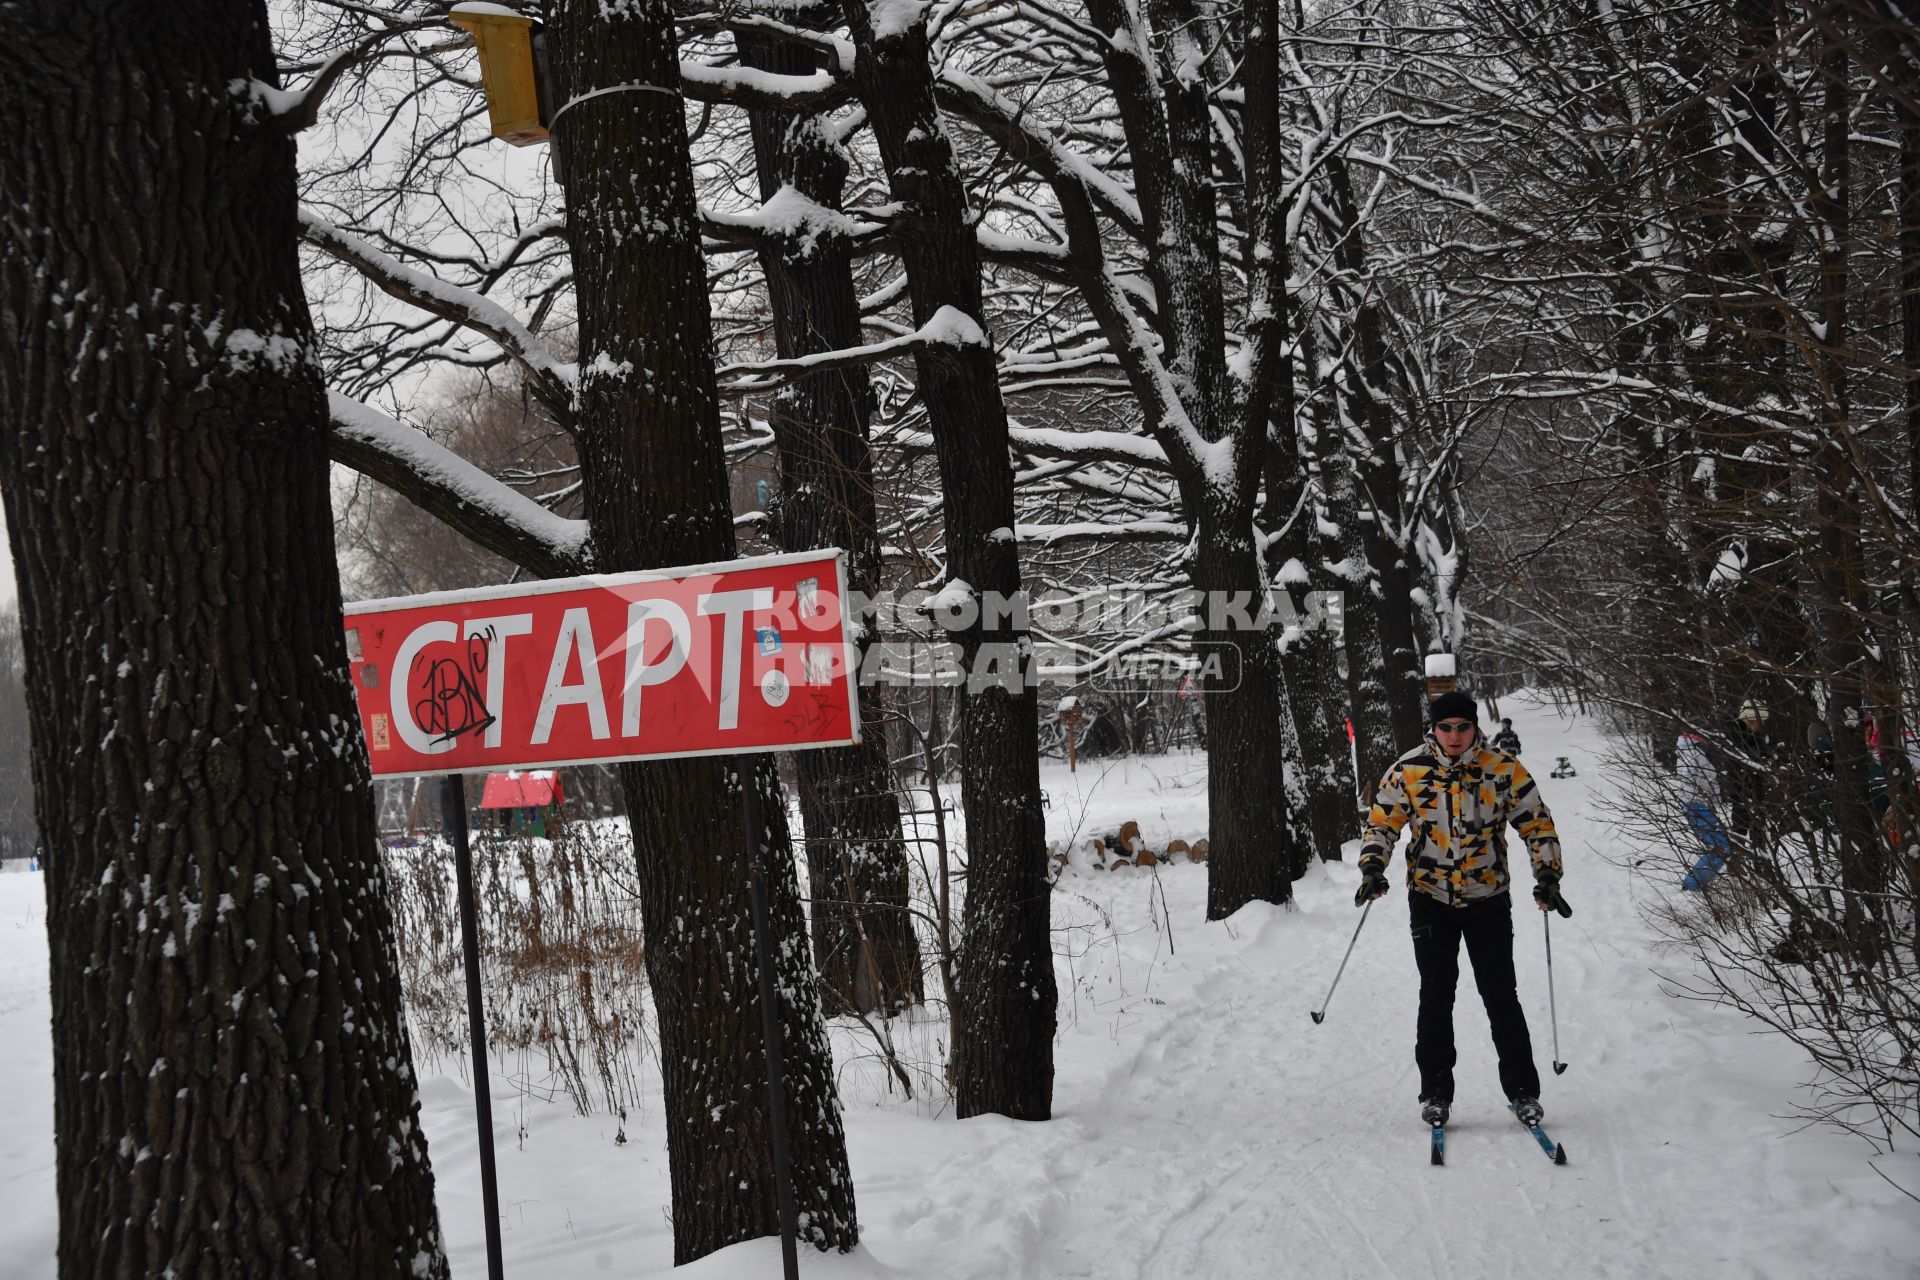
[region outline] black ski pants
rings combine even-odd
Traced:
[[[1457,908],[1414,890],[1410,895],[1411,933],[1421,983],[1415,1055],[1421,1078],[1420,1097],[1453,1098],[1456,1053],[1452,1012],[1459,971],[1459,944],[1464,940],[1478,990],[1485,1005],[1497,1054],[1501,1087],[1509,1100],[1522,1095],[1538,1096],[1540,1088],[1525,1017],[1516,993],[1511,897],[1507,892]]]

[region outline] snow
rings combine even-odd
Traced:
[[[577,558],[583,551],[590,530],[586,520],[561,517],[437,443],[422,432],[407,427],[370,406],[329,389],[328,404],[334,430],[376,445],[382,452],[404,459],[415,472],[431,478],[442,488],[539,540],[561,558]]]
[[[870,363],[915,351],[929,345],[962,346],[991,346],[977,322],[955,307],[942,305],[925,325],[911,332],[880,342],[822,352],[786,359],[737,363],[721,366],[716,372],[722,380],[741,375],[802,375],[810,371]]]
[[[1109,538],[1135,540],[1158,540],[1179,541],[1189,537],[1188,525],[1178,521],[1150,520],[1127,521],[1086,521],[1055,524],[1018,524],[1016,528],[1019,541],[1047,545],[1060,541]]]
[[[832,74],[823,70],[802,74],[783,74],[739,65],[720,67],[692,60],[683,60],[678,65],[683,82],[706,86],[724,92],[748,90],[773,98],[805,99],[825,94],[834,88],[836,82]]]
[[[1016,445],[1052,456],[1072,457],[1084,452],[1087,456],[1117,458],[1133,464],[1165,470],[1168,466],[1165,450],[1151,438],[1126,432],[1093,429],[1077,430],[1025,426],[1016,422],[1010,422],[1010,437]]]
[[[1729,1009],[1667,997],[1659,974],[1683,974],[1683,958],[1659,951],[1638,913],[1648,900],[1676,893],[1677,869],[1640,870],[1601,816],[1609,781],[1598,727],[1510,696],[1501,700],[1537,764],[1568,754],[1581,772],[1569,780],[1535,771],[1565,838],[1571,919],[1552,921],[1563,1077],[1553,1077],[1540,927],[1530,909],[1515,913],[1521,988],[1546,1086],[1547,1130],[1568,1148],[1570,1165],[1555,1169],[1500,1107],[1484,1016],[1465,973],[1457,1007],[1460,1084],[1444,1170],[1428,1166],[1411,1052],[1416,991],[1401,878],[1371,913],[1322,1025],[1310,1023],[1357,922],[1353,862],[1316,866],[1299,886],[1298,909],[1250,906],[1225,923],[1204,923],[1205,869],[1188,865],[1095,872],[1079,854],[1053,892],[1060,1003],[1055,1118],[1044,1124],[952,1119],[951,1108],[890,1093],[865,1035],[840,1024],[832,1032],[865,1244],[850,1257],[801,1253],[803,1275],[834,1280],[1122,1278],[1622,1277],[1895,1280],[1920,1262],[1920,1213],[1869,1166],[1867,1149],[1846,1135],[1789,1118],[1810,1069],[1797,1050]],[[778,1241],[756,1240],[674,1270],[667,1176],[656,1064],[646,1063],[645,1102],[615,1146],[615,1122],[542,1097],[538,1063],[495,1059],[493,1073],[506,1273],[555,1280],[606,1276],[741,1280],[778,1274]],[[0,1077],[13,1121],[0,1132],[0,1250],[11,1278],[52,1277],[55,1229],[47,967],[41,877],[0,874]],[[1149,848],[1204,833],[1205,758],[1179,755],[1043,763],[1048,839],[1080,845],[1133,819]],[[423,1076],[423,1115],[456,1277],[485,1275],[471,1091],[456,1065]],[[898,1026],[906,1055],[937,1065],[938,1017]],[[1875,1161],[1895,1181],[1920,1185],[1920,1167],[1910,1151]]]
[[[855,240],[880,230],[883,224],[868,221],[828,207],[810,199],[791,184],[784,184],[756,210],[739,212],[703,209],[702,216],[718,224],[763,232],[793,242],[793,248],[802,258],[810,255],[823,236]]]
[[[965,579],[955,578],[945,584],[941,590],[926,600],[922,608],[929,613],[966,610],[975,604],[974,590]]]
[[[868,13],[874,41],[878,43],[906,34],[916,25],[924,21],[929,5],[926,0],[868,0]]]
[[[959,347],[968,346],[991,346],[979,324],[964,312],[950,305],[942,305],[917,333],[924,343]]]
[[[239,98],[265,106],[269,115],[278,117],[290,114],[301,106],[306,96],[305,92],[285,89],[254,78],[233,80],[228,83],[229,92]]]

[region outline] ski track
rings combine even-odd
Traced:
[[[1522,868],[1515,902],[1516,960],[1553,1138],[1567,1145],[1570,1164],[1556,1168],[1503,1106],[1484,1014],[1464,955],[1455,1015],[1460,1058],[1445,1167],[1430,1166],[1412,1053],[1417,986],[1398,859],[1392,893],[1375,907],[1321,1025],[1310,1023],[1358,921],[1352,860],[1312,868],[1291,910],[1255,904],[1224,923],[1204,924],[1205,870],[1190,865],[1159,868],[1170,930],[1150,870],[1069,869],[1053,896],[1061,991],[1053,1121],[953,1120],[948,1103],[892,1095],[855,1029],[833,1029],[864,1245],[848,1258],[802,1254],[802,1274],[839,1280],[1123,1280],[1539,1280],[1909,1280],[1920,1272],[1920,1213],[1871,1171],[1856,1140],[1787,1118],[1810,1071],[1799,1051],[1727,1009],[1665,996],[1653,969],[1684,974],[1684,958],[1652,952],[1639,907],[1673,888],[1609,863],[1600,736],[1589,722],[1506,699],[1564,837],[1570,920],[1552,920],[1563,1076],[1554,1077],[1541,930]],[[715,1280],[778,1275],[777,1243],[757,1240],[674,1270],[663,1137],[657,1108],[627,1121],[628,1145],[615,1147],[611,1119],[516,1099],[497,1061],[494,1074],[507,1275],[552,1280],[613,1275]],[[0,1138],[0,1273],[25,1280],[52,1275],[53,1197],[45,945],[38,876],[0,875],[0,1074],[14,1117]],[[1044,766],[1052,836],[1078,846],[1132,817],[1151,846],[1204,833],[1205,773],[1197,756]],[[470,1091],[459,1070],[443,1063],[422,1078],[423,1113],[456,1277],[485,1275]],[[938,1072],[936,1019],[908,1029],[909,1054]],[[1920,1164],[1910,1152],[1882,1158],[1880,1167],[1920,1188]],[[1557,754],[1573,757],[1579,777],[1544,777]]]

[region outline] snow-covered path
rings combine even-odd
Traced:
[[[1592,798],[1600,744],[1588,729],[1520,708],[1516,724],[1545,773],[1557,753],[1575,757],[1579,777],[1542,780],[1565,841],[1571,920],[1556,919],[1555,974],[1566,1075],[1553,1077],[1542,925],[1529,900],[1516,913],[1516,952],[1553,1134],[1569,1148],[1570,1165],[1556,1169],[1503,1108],[1484,1016],[1465,959],[1456,1017],[1461,1054],[1447,1168],[1428,1166],[1411,1051],[1417,990],[1402,886],[1375,907],[1323,1025],[1310,1022],[1357,921],[1352,864],[1319,867],[1301,887],[1299,911],[1251,907],[1226,925],[1198,925],[1204,887],[1187,867],[1160,871],[1174,917],[1174,955],[1148,914],[1147,871],[1077,872],[1059,886],[1063,907],[1083,897],[1110,914],[1121,941],[1080,971],[1078,1023],[1064,1031],[1056,1121],[965,1148],[927,1174],[942,1186],[982,1188],[943,1242],[929,1231],[896,1256],[884,1228],[869,1231],[870,1248],[912,1273],[957,1276],[1324,1277],[1896,1277],[1920,1271],[1920,1216],[1864,1163],[1865,1149],[1848,1137],[1783,1121],[1806,1065],[1796,1050],[1732,1012],[1663,995],[1650,942],[1634,899],[1649,887],[1595,854],[1609,834]],[[1093,800],[1089,830],[1103,830],[1132,809],[1180,808],[1137,762],[1103,780],[1123,798]],[[995,1256],[960,1258],[1015,1207],[1026,1222],[995,1237]],[[1911,1180],[1920,1165],[1910,1152],[1881,1163]]]
[[[1567,1145],[1571,1164],[1556,1169],[1505,1111],[1469,970],[1456,1009],[1461,1054],[1447,1168],[1428,1166],[1411,1053],[1416,987],[1402,885],[1375,907],[1323,1026],[1310,1022],[1357,921],[1352,863],[1318,866],[1301,885],[1298,909],[1250,908],[1224,924],[1203,924],[1204,871],[1191,866],[1067,873],[1055,892],[1062,1007],[1053,1122],[955,1121],[886,1094],[852,1034],[836,1034],[865,1249],[851,1258],[803,1257],[806,1275],[840,1277],[1065,1278],[1391,1277],[1889,1279],[1920,1274],[1920,1212],[1873,1171],[1855,1139],[1785,1119],[1808,1068],[1799,1052],[1730,1011],[1665,996],[1654,967],[1683,971],[1680,957],[1654,955],[1635,897],[1662,891],[1597,856],[1609,836],[1593,798],[1601,743],[1587,724],[1511,707],[1538,773],[1567,753],[1581,776],[1541,781],[1565,839],[1571,921],[1555,919],[1554,954],[1565,1076],[1553,1077],[1539,914],[1522,898],[1515,947],[1553,1135]],[[608,1120],[501,1095],[495,1069],[508,1276],[665,1276],[671,1257],[659,1115],[640,1115],[617,1147]],[[11,1104],[0,1156],[0,1275],[51,1276],[52,1206],[44,936],[21,923],[39,916],[37,877],[0,876],[0,1082]],[[1048,768],[1053,836],[1085,838],[1134,818],[1151,844],[1200,834],[1205,780],[1196,757]],[[427,1124],[457,1276],[484,1276],[469,1093],[457,1077],[436,1074],[424,1083]],[[673,1273],[696,1278],[778,1275],[777,1247],[760,1240]],[[1904,1184],[1920,1185],[1920,1160],[1908,1151],[1878,1162]]]

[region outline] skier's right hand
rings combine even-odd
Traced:
[[[1372,900],[1383,896],[1389,891],[1390,885],[1385,873],[1377,870],[1368,870],[1364,874],[1354,899],[1356,907],[1363,906]]]

